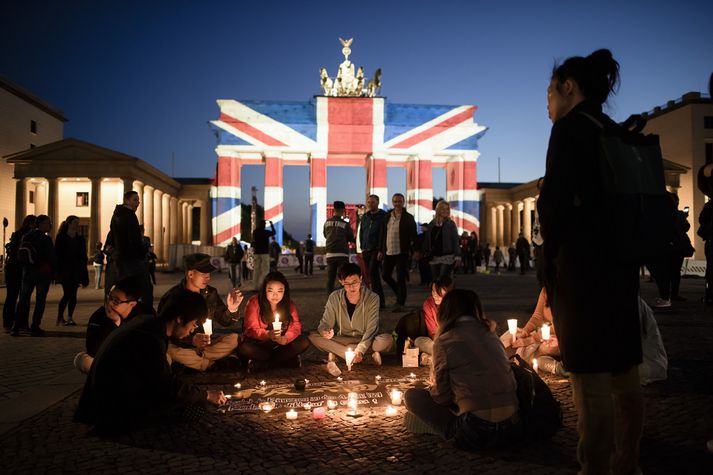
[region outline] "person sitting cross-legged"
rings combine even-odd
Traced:
[[[128,277],[115,283],[106,297],[103,305],[93,312],[89,320],[86,337],[86,352],[79,352],[74,359],[74,367],[82,373],[88,374],[92,363],[101,345],[112,332],[137,315],[144,314],[155,314],[152,308],[145,306],[138,301],[141,294],[141,285],[138,280]]]
[[[212,272],[217,269],[210,263],[211,257],[206,254],[197,253],[184,256],[185,278],[177,285],[168,290],[161,299],[158,309],[160,314],[164,304],[176,293],[184,289],[200,294],[205,300],[208,307],[208,318],[226,328],[239,320],[238,310],[243,297],[239,289],[230,289],[227,298],[227,305],[223,302],[215,288],[208,285]],[[238,345],[238,333],[231,333],[219,335],[209,335],[205,333],[202,320],[196,329],[188,335],[181,338],[174,336],[168,346],[168,355],[172,362],[178,363],[195,370],[204,371],[213,366],[217,361],[222,360],[219,367],[225,366],[227,370],[238,364],[237,358],[225,359],[233,354]]]
[[[322,318],[316,331],[310,334],[309,339],[315,347],[328,353],[327,369],[334,377],[342,373],[336,363],[336,355],[344,359],[346,350],[351,347],[355,353],[352,364],[361,362],[368,350],[373,350],[372,359],[378,365],[382,363],[381,352],[389,351],[393,345],[393,339],[389,333],[377,334],[379,327],[379,296],[362,284],[362,276],[360,267],[352,263],[346,263],[339,268],[338,276],[342,289],[336,290],[329,295]]]
[[[270,272],[264,279],[259,294],[253,296],[248,300],[245,311],[245,317],[243,331],[243,339],[237,350],[238,354],[250,360],[249,367],[250,372],[257,372],[273,367],[299,367],[301,363],[299,357],[309,346],[309,340],[302,334],[302,327],[295,304],[290,298],[290,289],[286,277],[280,272]],[[280,322],[280,330],[276,331],[274,327],[276,321]]]
[[[190,334],[207,313],[206,301],[196,293],[180,288],[165,302],[158,316],[148,315],[138,316],[111,333],[99,350],[87,378],[74,419],[94,427],[95,433],[103,435],[113,435],[128,432],[150,424],[160,426],[185,419],[203,405],[210,403],[216,406],[227,402],[222,391],[208,391],[182,381],[173,374],[166,357],[168,337],[182,338]]]

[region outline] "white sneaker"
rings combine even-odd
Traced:
[[[376,365],[382,366],[382,358],[380,353],[375,351],[372,354],[372,359]]]
[[[331,361],[326,364],[326,368],[327,370],[332,376],[337,377],[341,375],[342,373],[338,366],[337,366],[336,362],[332,361]]]
[[[652,307],[659,308],[667,308],[671,307],[671,303],[670,299],[667,299],[655,298],[652,304]]]
[[[432,360],[430,355],[426,353],[421,353],[420,356],[420,365],[423,366],[430,366]]]
[[[327,356],[327,361],[330,362],[334,362],[336,361],[336,357],[334,353],[329,352]]]

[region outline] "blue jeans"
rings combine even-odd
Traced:
[[[36,300],[33,315],[31,328],[36,329],[40,327],[45,307],[47,294],[51,283],[51,276],[40,273],[35,267],[25,266],[23,270],[23,275],[18,304],[13,327],[14,331],[28,326],[29,311],[32,294],[36,288]]]

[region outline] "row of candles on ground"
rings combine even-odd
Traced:
[[[508,330],[512,337],[513,343],[516,339],[516,335],[518,324],[517,319],[508,319],[507,322],[508,326]],[[551,329],[549,323],[544,323],[541,328],[541,336],[543,341],[549,340],[551,336]],[[532,367],[535,372],[538,372],[538,362],[536,358],[533,358],[532,363]]]
[[[312,404],[308,403],[303,405],[303,409],[312,413],[312,418],[316,420],[325,419],[327,410],[331,411],[336,409],[339,404],[336,400],[326,400],[326,408],[321,406],[312,408]],[[393,388],[390,394],[392,405],[387,406],[385,410],[385,416],[390,417],[396,415],[398,411],[394,406],[401,405],[403,400],[403,392]],[[356,416],[358,413],[358,395],[354,392],[349,392],[347,396],[347,406],[350,408],[349,415]],[[266,414],[271,412],[275,407],[275,402],[264,402],[259,405],[260,409]],[[296,420],[299,414],[294,409],[290,409],[285,414],[287,420]]]

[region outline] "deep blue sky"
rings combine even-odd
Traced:
[[[0,73],[62,109],[70,120],[64,134],[140,157],[171,174],[171,154],[175,154],[175,176],[213,176],[215,165],[215,139],[207,124],[219,114],[215,99],[308,100],[319,91],[318,68],[325,65],[333,75],[342,58],[337,37],[354,37],[351,59],[370,75],[379,66],[383,71],[382,94],[395,103],[477,104],[476,121],[491,128],[480,142],[479,181],[497,181],[497,156],[502,158],[501,181],[528,181],[542,175],[550,124],[546,115],[545,91],[553,61],[607,47],[621,63],[622,86],[609,105],[609,114],[618,119],[655,107],[688,91],[705,91],[713,65],[713,1],[576,2],[572,1],[525,2],[429,1],[206,1],[202,2],[70,1],[41,2],[5,0],[0,7]],[[286,229],[301,237],[306,230],[308,210],[308,168],[292,166],[286,170]],[[328,199],[361,202],[364,188],[363,172],[354,178],[353,169],[329,169]],[[258,167],[245,167],[243,175],[243,196],[248,198],[250,185],[262,187],[263,173]],[[404,171],[390,169],[390,191],[404,191]],[[443,173],[434,173],[435,195],[444,195]]]

